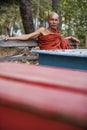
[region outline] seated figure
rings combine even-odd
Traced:
[[[69,40],[74,41],[77,45],[79,42],[80,41],[76,38],[72,36],[64,37],[66,38],[61,37],[60,31],[59,31],[58,27],[59,21],[59,17],[57,13],[53,12],[51,12],[48,17],[48,22],[49,26],[47,28],[43,27],[41,27],[34,32],[29,34],[21,35],[22,36],[8,37],[2,39],[5,40],[27,40],[35,38],[38,38],[38,44],[41,50],[50,50],[65,49],[70,49],[72,48],[69,42]]]

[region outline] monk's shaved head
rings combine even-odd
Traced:
[[[59,18],[59,15],[57,13],[53,12],[52,12],[48,15],[48,19],[52,16],[54,16],[58,18]]]
[[[58,29],[57,28],[59,21],[59,15],[57,13],[53,12],[51,12],[48,16],[48,20],[49,28],[52,30]]]

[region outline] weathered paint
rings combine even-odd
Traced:
[[[54,130],[52,129],[59,130],[57,129],[63,130],[67,129],[68,130],[82,130],[86,128],[87,126],[87,76],[87,72],[85,71],[73,70],[69,69],[65,69],[41,66],[33,66],[24,64],[8,63],[0,63],[0,130],[20,130],[18,129],[25,130],[37,130],[35,129],[42,130]]]
[[[71,49],[69,50],[60,50],[54,51],[38,50],[32,50],[32,52],[39,53],[39,63],[40,65],[53,66],[60,67],[69,68],[76,69],[87,70],[87,49]]]

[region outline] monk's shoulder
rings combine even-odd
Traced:
[[[44,32],[46,28],[45,27],[41,27],[38,29],[42,32]]]
[[[46,31],[46,28],[44,27],[40,27],[38,30],[39,34],[41,35],[45,35]]]
[[[35,31],[35,33],[42,34],[44,32],[45,28],[43,27],[41,27]]]

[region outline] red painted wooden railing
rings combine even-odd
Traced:
[[[81,71],[68,69],[58,68],[48,67],[29,65],[25,64],[7,63],[0,63],[0,130],[54,130],[82,130],[87,128],[87,71]]]

